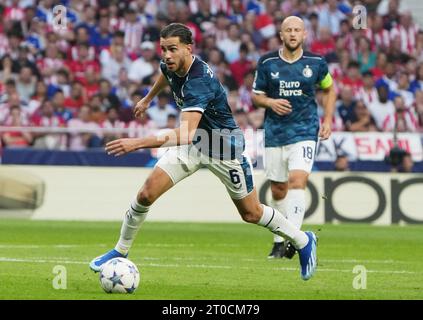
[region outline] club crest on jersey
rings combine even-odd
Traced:
[[[308,78],[312,77],[313,73],[312,69],[308,66],[310,65],[306,65],[306,66],[303,70],[303,76],[307,78]]]
[[[279,78],[279,72],[274,72],[276,73],[271,72],[271,77],[272,79],[276,79]]]

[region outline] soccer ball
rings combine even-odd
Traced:
[[[110,293],[133,293],[137,288],[139,284],[140,278],[140,274],[135,264],[129,260],[124,258],[114,258],[105,263],[100,272],[100,282],[101,286],[105,292]]]

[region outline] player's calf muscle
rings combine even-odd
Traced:
[[[261,204],[258,200],[256,195],[253,192],[246,197],[242,199],[238,200],[233,200],[237,208],[239,213],[244,221],[250,223],[257,224],[261,218],[263,209]]]

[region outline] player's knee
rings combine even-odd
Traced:
[[[289,177],[289,189],[305,189],[307,185],[307,176],[303,176],[297,177],[299,176]]]
[[[155,200],[154,196],[152,194],[149,190],[149,189],[145,187],[138,193],[137,198],[138,201],[141,205],[146,206],[151,206]]]
[[[281,200],[285,198],[287,194],[288,190],[288,184],[286,183],[273,183],[272,181],[271,186],[272,198],[276,200]]]
[[[249,223],[257,224],[259,221],[261,217],[262,213],[262,206],[260,205],[249,208],[247,208],[242,211],[244,212],[241,212],[242,219],[246,222]]]

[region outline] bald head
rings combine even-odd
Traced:
[[[300,48],[301,48],[306,36],[305,26],[304,21],[300,18],[296,16],[289,16],[282,21],[281,27],[280,36],[283,42],[283,47],[290,51],[295,51]]]
[[[288,17],[284,19],[281,25],[281,29],[283,29],[289,26],[294,28],[296,27],[304,29],[305,28],[304,23],[304,21],[300,18],[296,16],[288,16]]]

